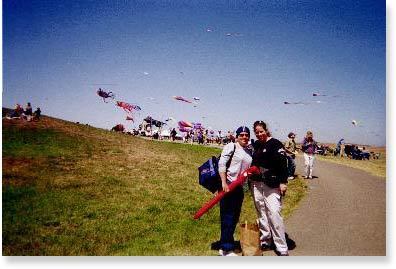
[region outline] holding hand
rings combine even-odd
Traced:
[[[227,183],[222,181],[222,188],[224,192],[229,192],[229,188]]]
[[[282,183],[281,183],[279,187],[281,196],[284,196],[286,193],[287,189],[287,185]]]

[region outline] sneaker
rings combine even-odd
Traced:
[[[279,251],[275,250],[276,255],[279,256],[289,256],[289,255],[288,251]]]
[[[314,177],[310,176],[307,178],[311,179]]]
[[[225,253],[225,256],[239,256],[233,251],[229,251]]]
[[[264,251],[268,251],[272,249],[272,248],[271,244],[266,243],[262,243],[260,247],[261,250]]]
[[[294,178],[294,176],[290,176],[286,179],[291,180],[295,179]]]
[[[223,251],[221,248],[219,251],[219,255],[222,256],[239,256],[233,251]]]

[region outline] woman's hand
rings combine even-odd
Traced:
[[[219,173],[220,175],[222,185],[222,189],[224,192],[228,192],[229,190],[229,188],[226,182],[227,182],[227,179],[226,172],[221,172]]]
[[[286,193],[287,189],[287,185],[282,183],[281,183],[279,187],[281,196],[284,196]]]
[[[227,183],[222,181],[222,187],[223,191],[227,193],[228,191],[229,193],[229,188]]]

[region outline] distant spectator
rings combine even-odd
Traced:
[[[157,131],[158,132],[154,132],[154,135],[153,133],[152,138],[158,140],[159,138],[159,132]]]
[[[313,166],[314,160],[314,155],[316,151],[317,147],[317,143],[313,138],[313,133],[310,131],[308,131],[302,143],[302,149],[304,153],[305,165],[305,172],[306,176],[304,177],[307,178],[312,179]]]
[[[296,135],[292,132],[291,131],[288,135],[288,141],[286,141],[285,146],[285,150],[287,154],[288,164],[288,180],[290,180],[294,179],[295,169],[296,169],[295,158],[297,151],[296,143],[295,140],[294,141]]]
[[[197,136],[198,140],[198,144],[204,144],[204,141],[203,134],[201,130],[199,130]]]
[[[31,121],[32,120],[33,110],[32,112],[32,107],[30,102],[28,102],[26,106],[24,111],[24,115],[28,121]]]
[[[175,141],[177,133],[175,129],[176,128],[173,128],[170,134],[171,136],[172,141]]]
[[[222,137],[221,130],[219,130],[217,135],[216,140],[219,145],[222,143]]]
[[[122,124],[118,124],[116,125],[113,127],[112,127],[111,131],[122,132],[124,132],[125,128]]]
[[[23,117],[23,109],[21,105],[17,104],[16,103],[14,110],[11,114],[11,118],[21,118],[22,115]]]
[[[345,141],[343,138],[339,140],[336,146],[336,148],[334,152],[334,156],[340,155],[340,157],[344,157],[345,147]]]
[[[27,116],[32,116],[33,113],[31,104],[32,103],[28,102],[25,109],[24,114]]]
[[[365,147],[363,147],[362,151],[361,155],[362,153],[362,159],[365,160],[365,159],[369,160],[370,158],[370,152],[367,151]]]
[[[33,120],[37,120],[36,121],[40,120],[41,114],[41,112],[40,107],[38,107],[33,114]]]

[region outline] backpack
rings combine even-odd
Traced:
[[[199,174],[199,184],[207,189],[211,192],[214,193],[220,189],[221,189],[221,180],[220,175],[218,171],[218,164],[220,157],[213,156],[205,162],[198,168]],[[230,165],[232,159],[235,152],[236,146],[234,142],[234,149],[231,155],[229,160],[227,161],[226,168],[228,169]]]

